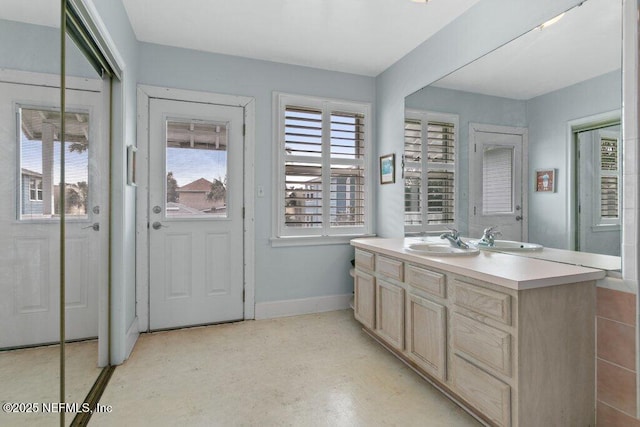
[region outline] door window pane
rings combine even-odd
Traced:
[[[19,219],[47,219],[56,218],[60,212],[60,111],[32,108],[20,108],[20,174],[18,182],[19,206]],[[71,217],[80,218],[86,217],[89,194],[88,178],[89,150],[89,114],[81,112],[66,112],[65,117],[66,122],[65,141],[65,162],[66,214]]]
[[[189,120],[169,119],[166,123],[166,217],[227,217],[227,158],[228,126],[224,123],[208,122]]]
[[[509,213],[513,212],[513,148],[509,147],[489,147],[484,149],[483,154],[483,193],[483,214],[490,214]]]

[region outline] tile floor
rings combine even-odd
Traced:
[[[129,360],[117,368],[100,401],[104,405],[113,405],[112,413],[94,414],[90,426],[368,426],[479,426],[478,422],[441,394],[361,331],[350,310],[327,313],[195,328],[141,335]]]
[[[11,402],[34,403],[51,403],[60,401],[59,386],[59,345],[48,346],[0,352],[0,403]],[[98,349],[97,340],[65,344],[66,361],[66,401],[82,403],[102,369],[97,367]],[[30,413],[26,414],[6,413],[0,410],[0,426],[59,426],[59,413]],[[76,414],[66,414],[67,425],[71,422]]]

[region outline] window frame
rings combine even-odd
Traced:
[[[273,154],[274,164],[273,173],[272,246],[288,246],[347,243],[351,238],[371,235],[373,202],[372,181],[374,170],[372,166],[372,110],[371,103],[329,98],[273,92]],[[364,114],[364,153],[361,161],[353,160],[333,159],[333,163],[338,165],[360,163],[362,164],[364,176],[364,225],[351,227],[331,226],[330,206],[323,208],[322,226],[305,228],[287,227],[285,223],[285,195],[286,155],[284,147],[285,129],[285,110],[287,106],[321,110],[323,115],[323,129],[329,129],[330,123],[326,121],[327,114],[334,112]],[[321,163],[324,176],[327,170],[329,177],[332,160],[330,153],[331,138],[329,132],[323,132],[322,143],[322,155],[316,159]],[[330,194],[331,185],[330,178],[328,182],[323,181],[323,191],[327,190]]]
[[[412,120],[419,120],[421,124],[423,139],[421,147],[422,152],[421,159],[421,178],[420,193],[422,204],[420,213],[422,224],[417,225],[404,223],[405,236],[420,233],[440,233],[445,231],[449,228],[457,228],[460,223],[460,203],[459,199],[460,179],[459,167],[460,159],[460,138],[459,115],[452,113],[443,113],[426,110],[410,109],[405,109],[405,118],[403,124],[406,125],[407,119]],[[428,209],[424,209],[428,206],[427,193],[428,172],[431,170],[444,170],[453,172],[454,176],[453,194],[454,200],[454,205],[453,223],[445,224],[428,224]],[[425,138],[429,122],[440,122],[453,123],[454,127],[454,159],[453,164],[429,162],[426,153],[428,149],[428,145]],[[403,146],[403,170],[407,162],[404,156],[404,143]],[[403,195],[405,185],[403,179]]]
[[[43,187],[42,178],[30,177],[29,180],[29,201],[43,201]],[[35,198],[31,196],[35,193]]]

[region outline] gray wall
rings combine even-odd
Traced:
[[[60,37],[58,28],[35,25],[0,19],[0,67],[10,69],[51,74],[60,74]],[[97,78],[97,73],[89,64],[72,41],[67,37],[66,63],[67,75],[92,78]]]
[[[256,239],[256,303],[352,293],[353,283],[348,273],[354,250],[348,245],[289,247],[271,247],[272,207],[274,191],[272,187],[272,175],[275,161],[272,157],[273,141],[273,126],[272,95],[274,91],[368,102],[375,102],[375,84],[373,78],[355,75],[209,53],[145,43],[140,43],[139,62],[139,83],[143,84],[255,97],[256,103],[255,182],[264,187],[265,193],[264,197],[254,199],[256,204],[256,219],[255,223]]]
[[[527,103],[527,119],[529,123],[529,170],[552,168],[558,169],[557,193],[535,193],[535,183],[531,177],[529,189],[529,240],[533,242],[541,242],[550,247],[569,249],[573,234],[569,227],[569,207],[571,193],[575,193],[575,188],[571,188],[568,179],[569,148],[571,143],[568,139],[568,122],[573,120],[621,109],[622,95],[621,71],[618,70],[578,84],[531,99]]]
[[[457,228],[464,235],[468,235],[469,177],[469,123],[478,123],[522,127],[526,127],[526,105],[524,101],[440,88],[432,86],[428,86],[406,97],[405,108],[423,110],[441,113],[450,113],[459,115],[458,144],[458,191],[456,195]]]
[[[378,153],[394,153],[399,157],[403,151],[403,131],[404,97],[483,55],[493,50],[580,2],[580,0],[540,0],[535,2],[526,0],[482,0],[457,19],[397,62],[376,78],[376,96]],[[399,179],[395,184],[378,186],[376,195],[377,233],[385,237],[398,237],[404,235],[403,184]]]

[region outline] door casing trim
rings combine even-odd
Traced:
[[[255,101],[254,97],[228,95],[215,93],[144,85],[138,85],[137,96],[137,142],[137,169],[136,225],[136,314],[139,332],[149,331],[149,270],[147,225],[148,221],[148,187],[149,125],[149,104],[151,99],[162,99],[180,101],[205,103],[244,108],[244,157],[243,161],[244,177],[243,193],[245,214],[243,223],[244,253],[244,319],[255,319],[255,203],[254,199],[255,189]]]
[[[576,177],[577,171],[577,150],[575,136],[578,132],[617,122],[622,126],[622,113],[621,109],[618,109],[567,121],[566,137],[568,142],[567,147],[567,193],[569,196],[569,201],[567,209],[566,228],[569,231],[566,244],[569,250],[576,250],[576,238],[578,233],[577,226],[577,181]]]

